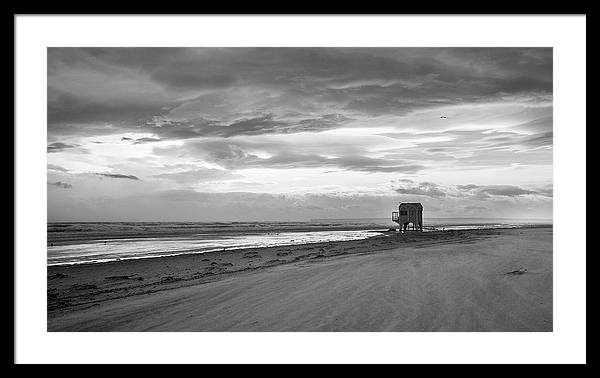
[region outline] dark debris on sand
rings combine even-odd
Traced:
[[[143,278],[142,277],[138,277],[134,278],[133,277],[137,276],[137,274],[131,274],[129,275],[122,275],[108,276],[104,278],[107,280],[126,280],[133,279],[131,278],[138,280],[143,280]]]
[[[521,269],[510,271],[505,273],[505,275],[522,275],[528,273],[528,270],[524,268],[519,268]]]

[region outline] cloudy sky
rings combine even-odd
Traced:
[[[307,220],[315,218],[387,217],[399,201],[422,201],[426,217],[487,217],[552,218],[552,49],[542,48],[48,48],[48,221],[166,221]]]

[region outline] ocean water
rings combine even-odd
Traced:
[[[47,223],[47,265],[63,265],[87,263],[97,263],[120,260],[146,258],[224,250],[275,246],[364,239],[375,236],[397,225],[386,219],[372,218],[374,219],[339,219],[313,220],[309,222],[217,222],[210,223],[194,222],[93,222]],[[446,230],[518,227],[548,223],[552,221],[466,218],[465,219],[431,218],[426,221],[424,232]]]

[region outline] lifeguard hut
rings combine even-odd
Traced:
[[[392,221],[398,223],[402,231],[406,231],[411,229],[408,225],[412,225],[412,230],[423,231],[423,207],[421,203],[400,203],[397,211],[392,212]]]

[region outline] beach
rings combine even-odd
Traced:
[[[218,251],[162,257],[48,267],[48,331],[435,331],[552,331],[552,226],[536,226],[517,228],[437,231],[433,232],[382,232],[377,236],[365,239]]]

